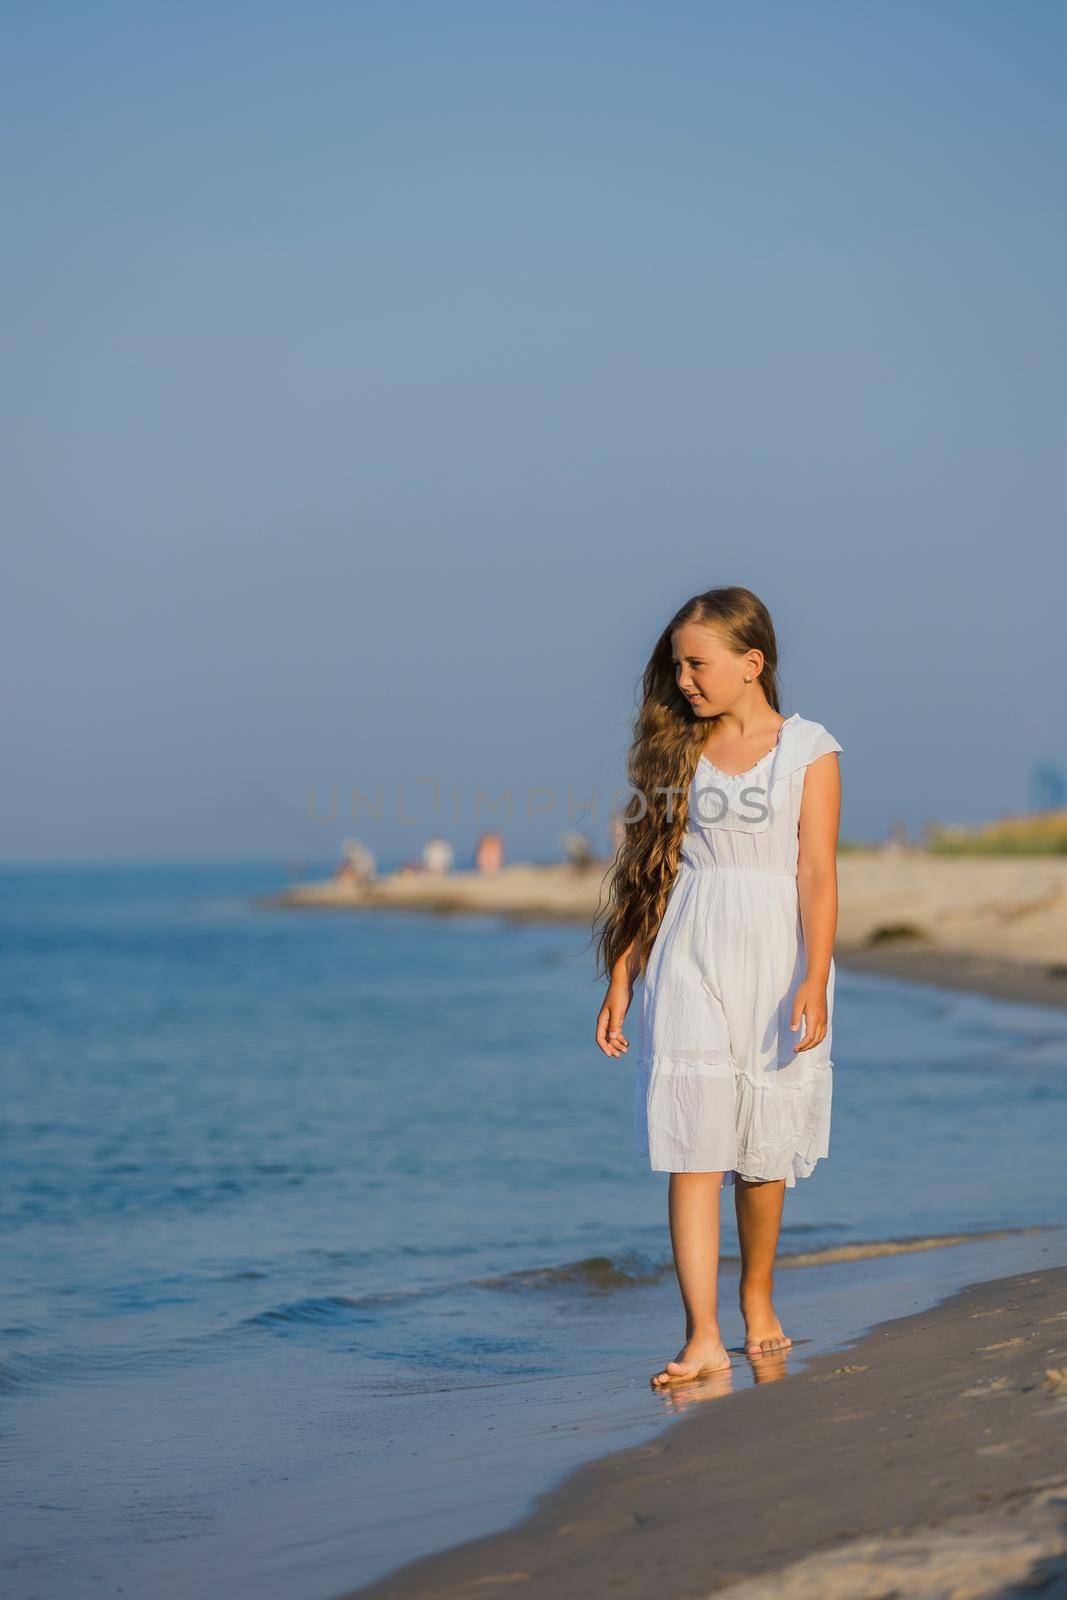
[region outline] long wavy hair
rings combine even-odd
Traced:
[[[670,636],[685,623],[712,625],[723,643],[739,655],[757,647],[765,657],[759,680],[769,705],[780,712],[777,642],[770,614],[763,602],[747,588],[733,586],[711,589],[686,601],[665,626],[644,669],[642,702],[633,724],[633,739],[627,759],[627,775],[636,792],[637,815],[623,814],[623,835],[612,867],[605,878],[593,923],[598,972],[610,978],[615,962],[633,946],[637,972],[643,971],[661,921],[676,873],[687,818],[689,786],[714,719],[698,718],[677,685]]]

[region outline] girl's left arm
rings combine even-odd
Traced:
[[[806,957],[806,974],[797,994],[791,1026],[798,1027],[801,1015],[805,1015],[805,1037],[797,1049],[808,1049],[821,1042],[827,1031],[826,993],[838,917],[837,852],[841,804],[841,779],[837,752],[829,752],[813,760],[806,769],[799,825],[798,891]]]

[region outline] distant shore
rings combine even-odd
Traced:
[[[1067,1006],[1067,859],[1057,856],[941,856],[918,848],[848,852],[839,857],[839,915],[835,962],[844,967],[1032,1003]],[[585,866],[517,864],[493,872],[393,873],[360,887],[334,878],[296,885],[256,902],[263,907],[311,911],[416,910],[445,915],[492,915],[521,920],[549,920],[590,924],[611,862],[599,860]]]

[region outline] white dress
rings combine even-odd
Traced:
[[[677,872],[641,982],[640,1045],[635,1083],[634,1130],[636,1148],[659,1171],[724,1171],[724,1185],[733,1185],[736,1176],[795,1184],[828,1154],[833,1064],[830,1056],[835,970],[831,959],[827,993],[829,1023],[825,1039],[811,1050],[794,1053],[805,1027],[790,1030],[791,1008],[806,965],[797,880],[799,818],[806,766],[818,756],[843,749],[821,724],[793,714],[781,725],[776,746],[743,774],[724,775],[702,756],[690,786],[687,819]]]

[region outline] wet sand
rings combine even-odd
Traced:
[[[886,1596],[991,1598],[1020,1583],[1050,1594],[1067,1593],[1067,1265],[970,1284],[928,1310],[880,1324],[848,1347],[815,1357],[791,1374],[789,1353],[751,1363],[756,1385],[731,1394],[728,1374],[673,1386],[674,1404],[686,1414],[658,1438],[578,1468],[537,1501],[535,1509],[513,1528],[431,1555],[351,1593],[363,1600],[442,1600],[506,1593],[557,1600],[601,1595],[673,1597],[720,1594],[735,1600],[882,1600]]]

